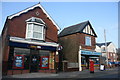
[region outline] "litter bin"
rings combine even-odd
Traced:
[[[103,64],[100,65],[100,70],[103,71],[105,70],[105,65]]]

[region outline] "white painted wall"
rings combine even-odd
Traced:
[[[101,52],[101,48],[100,47],[96,45],[95,51],[97,52]]]
[[[112,43],[110,43],[107,47],[107,52],[117,53],[115,52],[117,52],[116,49],[115,45]],[[95,51],[98,52],[102,52],[102,48],[106,47],[104,46],[106,45],[103,45],[100,47],[96,45]]]
[[[112,43],[111,42],[107,48],[109,53],[110,52],[116,53],[116,48],[114,44]]]

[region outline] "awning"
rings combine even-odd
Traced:
[[[89,55],[102,55],[102,53],[93,51],[81,50],[79,51],[81,51],[80,54]]]

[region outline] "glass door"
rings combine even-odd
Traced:
[[[30,66],[31,64],[30,68],[30,72],[38,72],[39,60],[39,56],[35,54],[34,54],[32,55],[31,56],[31,61]]]

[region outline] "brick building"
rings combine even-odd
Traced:
[[[59,61],[58,56],[58,50],[57,52],[58,44],[58,39],[57,37],[59,28],[57,25],[40,4],[37,4],[33,6],[19,12],[14,14],[7,17],[4,27],[2,31],[2,58],[2,71],[3,75],[19,74],[33,72],[56,72],[56,66]]]
[[[76,68],[77,70],[79,69],[81,71],[83,69],[89,68],[89,59],[90,59],[94,60],[95,66],[99,66],[99,56],[102,54],[100,53],[95,52],[96,42],[96,38],[97,36],[89,21],[86,21],[81,23],[68,27],[64,28],[60,33],[59,36],[59,40],[58,40],[60,44],[60,46],[61,44],[63,48],[60,52],[60,57],[61,57],[60,59],[69,61],[68,62],[68,66],[69,70],[71,68]]]
[[[116,62],[117,62],[118,54],[117,56],[117,51],[115,45],[111,42],[106,42],[107,48],[107,54],[106,52],[106,48],[105,43],[96,43],[96,47],[95,51],[103,53],[102,54],[101,59],[101,63],[107,64],[107,60],[108,58],[108,62],[113,62],[111,63]]]

